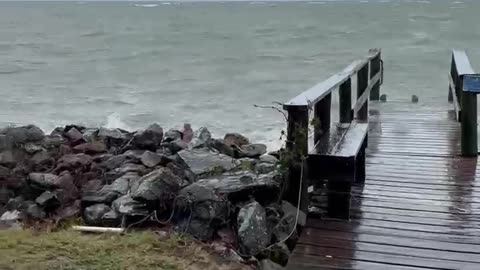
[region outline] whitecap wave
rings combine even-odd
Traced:
[[[126,130],[131,130],[131,129],[127,124],[123,122],[119,114],[115,112],[110,114],[107,117],[107,121],[105,125],[103,125],[107,128],[118,128]]]
[[[157,4],[134,4],[135,7],[142,7],[149,8],[156,7],[159,5]]]

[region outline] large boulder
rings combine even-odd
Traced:
[[[132,192],[131,194],[132,198],[138,201],[145,202],[151,206],[155,206],[155,209],[163,210],[167,208],[179,192],[181,179],[175,175],[167,168],[160,168],[144,176],[138,180],[138,187],[132,187]]]
[[[131,142],[134,148],[155,151],[159,147],[162,141],[164,133],[162,127],[157,124],[151,124],[147,129],[143,131],[139,131],[135,133]]]
[[[265,155],[260,156],[259,161],[260,159],[260,163],[265,163],[274,164],[278,163],[278,159],[276,157],[272,155],[267,154]]]
[[[267,152],[267,148],[266,145],[262,144],[249,144],[247,145],[243,145],[239,148],[241,148],[241,155],[244,157],[257,158]]]
[[[258,175],[248,171],[239,171],[241,172],[230,173],[199,180],[196,183],[214,191],[218,194],[222,194],[228,196],[229,200],[233,202],[245,201],[252,197],[263,204],[267,204],[277,200],[280,190],[280,186],[278,176],[275,172],[263,175]]]
[[[194,132],[193,137],[189,144],[188,145],[190,149],[207,147],[210,140],[211,140],[212,136],[209,130],[206,127],[202,127],[200,128]]]
[[[103,186],[100,190],[91,190],[84,192],[82,197],[82,201],[84,205],[98,204],[100,203],[109,204],[119,197],[127,194],[130,190],[130,189],[134,184],[140,177],[137,173],[133,172],[129,172],[121,176],[115,180],[112,184]]]
[[[238,229],[238,236],[241,247],[242,253],[250,255],[255,255],[264,249],[269,244],[270,240],[267,230],[267,223],[265,210],[259,203],[254,201],[246,205],[240,209],[237,219]]]
[[[85,208],[84,213],[84,220],[87,225],[94,225],[92,226],[98,225],[102,225],[103,223],[103,218],[105,214],[111,211],[110,207],[104,204],[96,204]]]
[[[83,142],[84,142],[83,135],[77,128],[73,127],[72,128],[68,130],[69,131],[65,133],[65,137],[67,138],[71,145],[77,145]]]
[[[104,142],[97,141],[95,142],[89,142],[78,145],[73,148],[74,151],[77,152],[89,154],[96,154],[103,153],[107,151],[107,148]]]
[[[46,218],[47,215],[46,214],[44,210],[39,207],[36,203],[31,203],[26,207],[25,212],[26,216],[30,219],[42,220]]]
[[[84,170],[88,169],[91,164],[93,160],[92,157],[89,156],[85,154],[68,154],[63,156],[58,160],[57,165],[55,171],[73,170]]]
[[[132,216],[146,216],[150,213],[147,209],[146,204],[139,202],[135,200],[128,194],[121,197],[120,197],[113,202],[112,207],[117,213],[121,215]]]
[[[3,213],[0,217],[0,228],[21,229],[22,226],[21,223],[23,217],[21,212],[17,210],[12,210],[14,211],[7,211]]]
[[[101,140],[103,140],[108,148],[115,147],[121,147],[125,145],[129,140],[129,138],[128,133],[123,131],[119,129],[109,129],[103,127],[99,129],[97,137]]]
[[[222,198],[212,190],[202,185],[194,183],[182,189],[179,193],[179,198],[177,205],[181,208],[191,212],[190,214],[192,219],[203,219],[206,226],[216,226],[220,225],[228,219],[229,211],[229,203],[226,199]]]
[[[180,183],[180,187],[182,188],[194,182],[197,178],[197,176],[188,168],[182,163],[183,164],[178,164],[174,162],[171,162],[166,165],[167,169],[168,167],[175,175],[184,180]]]
[[[238,133],[227,133],[224,138],[224,143],[229,146],[233,146],[240,147],[244,145],[249,144],[249,139],[244,136]]]
[[[28,126],[14,127],[6,128],[3,132],[10,141],[14,144],[21,144],[29,142],[36,142],[41,141],[44,139],[45,135],[43,131],[39,128],[37,126],[31,125],[26,125]]]
[[[106,160],[107,161],[102,162],[102,166],[108,170],[112,170],[117,168],[119,167],[128,160],[128,159],[127,155],[115,155],[117,156],[113,156]]]
[[[60,203],[56,194],[52,192],[48,191],[43,192],[40,196],[36,198],[35,202],[41,207],[47,211],[51,211],[60,206]]]
[[[177,155],[181,161],[187,165],[190,170],[198,176],[202,176],[231,170],[236,167],[240,164],[240,162],[230,157],[220,153],[216,152],[210,150],[205,148],[200,148],[202,149],[184,150],[180,151]]]
[[[142,163],[142,164],[149,168],[155,167],[155,166],[159,165],[164,166],[173,160],[162,154],[152,153],[154,152],[149,151],[145,151],[142,155],[140,159]]]
[[[182,132],[176,129],[169,129],[164,135],[163,142],[172,142],[178,140],[182,140]]]
[[[175,229],[177,232],[182,233],[187,233],[199,240],[202,241],[206,241],[211,240],[214,234],[214,228],[205,223],[205,221],[200,219],[191,219],[193,220],[186,219],[182,219],[176,224]]]
[[[138,164],[128,163],[124,163],[119,167],[106,173],[104,177],[107,183],[110,183],[122,176],[128,173],[135,173],[140,176],[146,174],[148,171],[146,167],[142,165]]]
[[[306,214],[288,202],[286,201],[282,201],[279,211],[283,214],[278,222],[271,230],[274,242],[284,241],[289,248],[293,248],[298,239],[297,227],[296,229],[297,224],[302,227],[306,225]],[[298,214],[298,221],[297,218],[297,212]]]
[[[53,174],[47,173],[30,173],[28,178],[31,183],[37,186],[44,188],[54,188],[58,187],[57,182],[58,176]]]

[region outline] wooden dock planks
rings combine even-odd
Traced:
[[[460,158],[460,124],[453,119],[449,104],[388,102],[386,103],[371,103],[369,120],[370,124],[366,166],[367,178],[363,187],[358,185],[352,191],[352,219],[348,221],[324,219],[311,215],[286,269],[296,270],[309,269],[353,269],[357,270],[396,269],[402,270],[419,269],[480,269],[480,175],[476,173],[480,168],[476,158]],[[319,202],[318,207],[324,207]]]

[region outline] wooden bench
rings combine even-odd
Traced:
[[[312,181],[327,181],[327,194],[328,198],[327,211],[329,216],[335,218],[349,219],[350,206],[351,200],[351,190],[352,184],[356,182],[363,183],[365,180],[365,152],[367,145],[367,141],[368,123],[362,123],[355,121],[351,123],[339,124],[319,140],[312,151],[308,154],[308,166],[309,178],[313,185]]]
[[[379,100],[383,70],[380,49],[372,49],[366,58],[355,61],[341,72],[334,75],[304,92],[283,105],[288,114],[287,141],[287,150],[293,153],[295,162],[290,165],[285,190],[284,198],[304,211],[308,212],[309,201],[308,190],[313,181],[327,180],[328,192],[328,212],[331,217],[342,218],[349,218],[351,185],[356,181],[362,183],[365,179],[365,149],[367,145],[368,119],[368,106],[369,100]],[[339,89],[339,123],[331,126],[331,116],[332,91]],[[352,104],[352,79],[356,78],[356,102]],[[313,122],[313,145],[309,145],[309,137],[308,130]],[[313,112],[313,121],[310,121],[310,117]]]

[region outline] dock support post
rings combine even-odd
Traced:
[[[462,155],[465,156],[473,157],[478,155],[478,150],[477,127],[477,98],[476,93],[462,92],[461,97],[461,106],[462,110],[461,115],[461,147]]]
[[[351,91],[351,78],[350,78],[342,84],[340,85],[339,90],[339,122],[342,123],[351,123],[353,117],[352,112]]]
[[[381,71],[381,52],[379,51],[377,56],[370,61],[370,79],[372,79],[377,73]],[[381,81],[378,81],[373,87],[371,90],[370,95],[370,100],[374,100],[376,101],[380,100],[380,87]],[[368,86],[368,81],[367,84]]]
[[[302,158],[306,158],[308,153],[308,106],[294,106],[288,108],[287,139],[286,147],[287,149],[287,154],[291,160],[291,164],[289,164],[288,173],[286,179],[286,184],[284,191],[283,198],[306,213],[308,209],[308,176],[306,162],[302,162]],[[301,196],[300,205],[298,205],[299,199],[299,189],[302,189]],[[303,176],[302,173],[302,165],[303,167]],[[303,177],[303,181],[301,181],[302,175]]]

